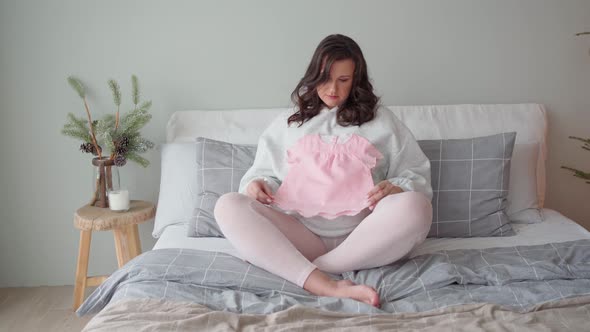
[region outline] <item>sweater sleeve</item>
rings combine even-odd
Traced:
[[[391,140],[398,140],[399,143],[394,145],[402,146],[397,152],[391,153],[387,173],[387,179],[393,184],[405,191],[412,191],[421,192],[431,199],[433,195],[431,183],[431,173],[430,162],[421,149],[418,144],[412,133],[396,118],[394,133]]]
[[[245,193],[248,185],[253,181],[260,179],[266,182],[271,188],[274,194],[279,187],[281,182],[277,175],[277,165],[284,157],[285,152],[283,146],[284,135],[286,124],[285,114],[281,114],[268,126],[259,138],[255,158],[253,164],[244,175],[241,180],[239,188],[239,193]]]

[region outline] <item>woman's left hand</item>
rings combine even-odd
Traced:
[[[373,189],[369,191],[367,195],[367,199],[368,205],[370,210],[373,210],[377,203],[383,198],[389,195],[396,194],[403,192],[401,188],[392,184],[392,183],[387,180],[383,180],[376,185]]]

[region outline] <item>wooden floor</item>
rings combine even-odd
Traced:
[[[91,317],[77,317],[72,308],[73,292],[73,286],[62,286],[48,287],[19,288],[0,288],[0,331],[81,331]],[[86,292],[86,297],[93,291],[89,288]]]

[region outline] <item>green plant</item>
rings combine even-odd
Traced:
[[[561,166],[561,168],[568,170],[572,172],[574,176],[585,180],[590,180],[590,173],[581,171],[577,169],[571,167],[565,166]],[[590,139],[586,139],[574,136],[569,136],[569,138],[583,142],[582,148],[586,150],[590,151]],[[590,31],[583,31],[585,32],[576,33],[575,36],[590,35]],[[586,181],[586,183],[590,184],[590,181]]]
[[[149,161],[139,155],[154,147],[154,143],[142,137],[140,131],[152,118],[148,111],[151,106],[151,101],[140,102],[139,84],[136,76],[132,75],[131,79],[132,87],[132,100],[134,105],[133,109],[120,117],[121,95],[118,83],[112,79],[107,82],[112,94],[116,110],[115,114],[108,114],[97,120],[93,120],[86,98],[86,89],[80,80],[72,76],[68,77],[68,82],[83,101],[86,117],[77,117],[69,112],[67,116],[67,123],[62,127],[61,134],[82,140],[80,150],[86,153],[90,153],[102,159],[104,150],[109,150],[108,159],[112,160],[116,166],[124,166],[128,160],[136,162],[145,168],[149,165]]]
[[[575,177],[577,177],[581,178],[585,180],[590,180],[590,172],[584,172],[577,169],[565,166],[561,166],[561,168],[566,169],[572,172]],[[582,148],[586,150],[590,151],[590,139],[586,139],[574,136],[571,136],[568,138],[577,140],[583,142]],[[590,181],[586,181],[586,183],[590,184]]]

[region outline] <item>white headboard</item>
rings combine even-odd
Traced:
[[[541,104],[526,103],[528,104],[483,104],[412,106],[387,106],[413,133],[417,140],[430,139],[467,138],[513,131],[517,132],[516,144],[539,142],[539,156],[537,164],[537,183],[540,205],[543,205],[545,186],[546,135],[547,127],[546,112]],[[194,138],[200,136],[233,143],[256,144],[259,136],[275,116],[286,109],[285,108],[272,109],[210,110],[178,111],[172,115],[167,125],[167,142],[193,142]]]

